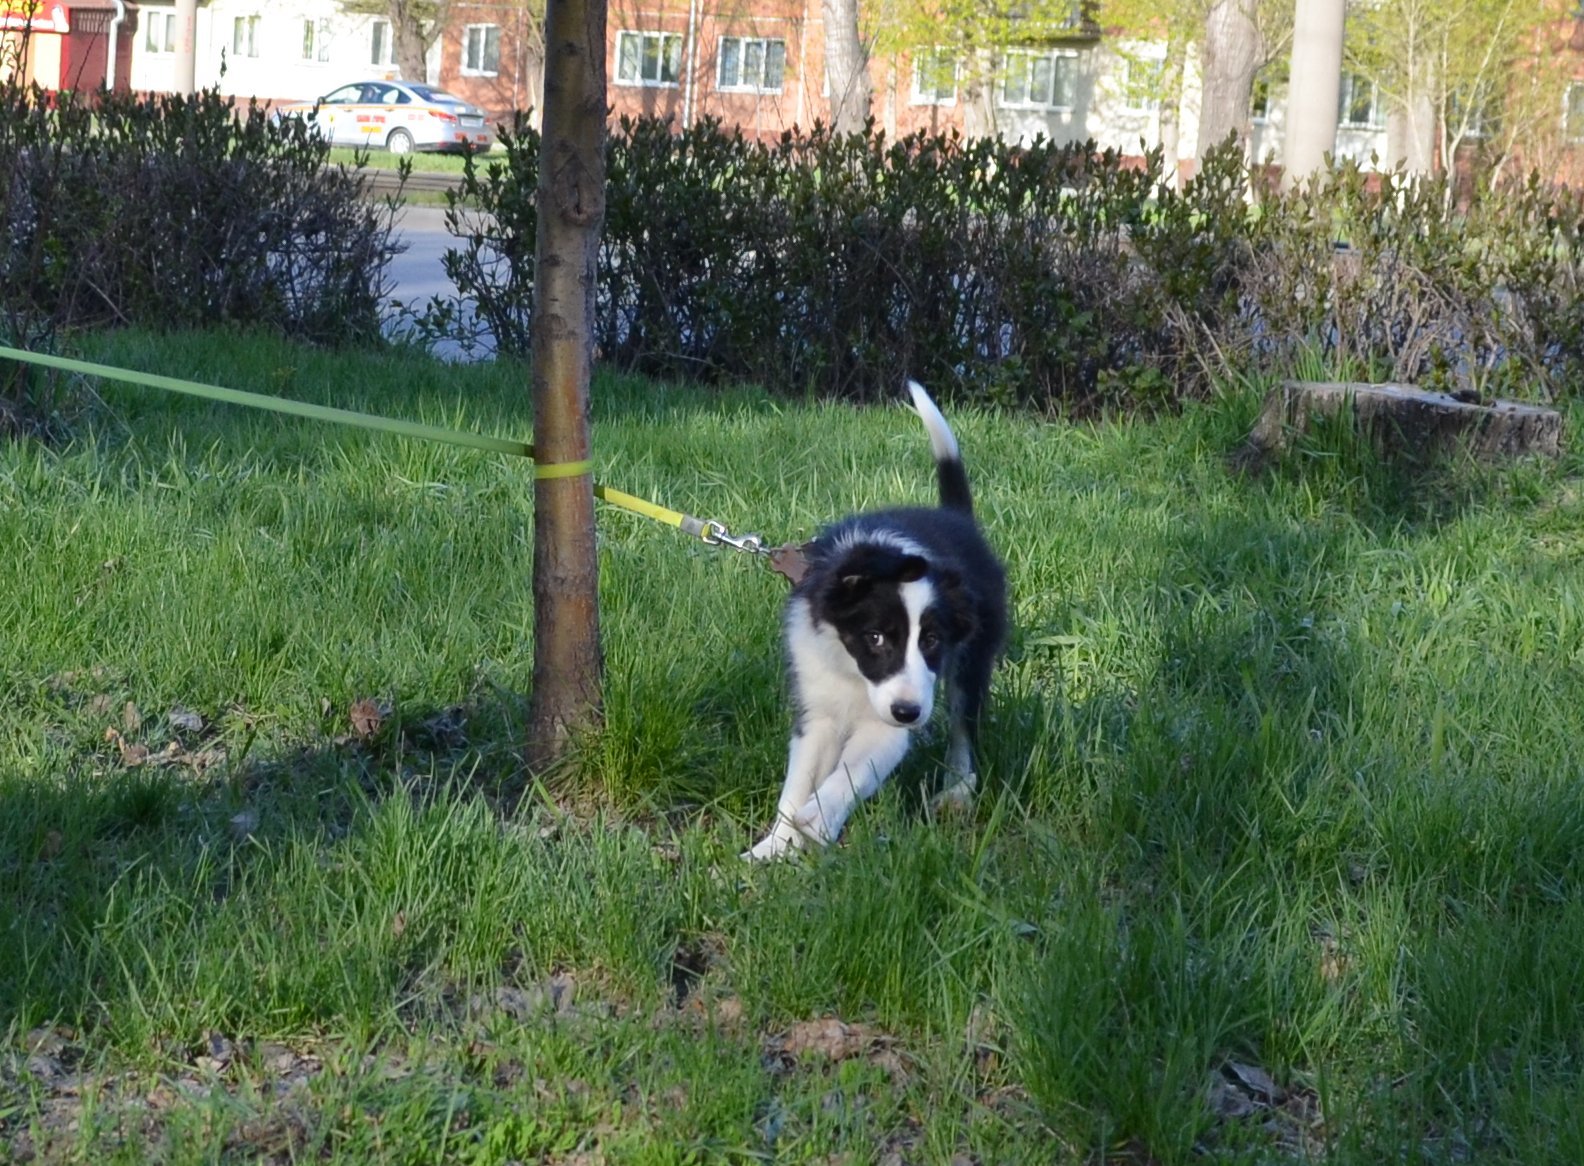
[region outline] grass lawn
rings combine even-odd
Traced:
[[[1258,406],[1251,391],[1161,421],[1074,426],[951,408],[988,529],[1010,564],[1017,630],[992,698],[980,805],[971,820],[927,821],[915,804],[943,742],[928,742],[831,851],[763,869],[737,862],[774,807],[787,729],[775,642],[784,583],[757,563],[615,511],[600,514],[609,726],[552,782],[525,788],[515,760],[530,669],[530,478],[523,463],[103,385],[103,403],[66,446],[0,445],[0,1158],[53,1161],[1076,1163],[1578,1163],[1584,1159],[1584,514],[1577,455],[1556,466],[1393,470],[1336,433],[1318,435],[1265,479],[1239,480],[1225,466]],[[901,408],[855,409],[604,378],[596,388],[597,461],[608,483],[779,541],[854,507],[930,498],[932,478],[922,427]],[[238,337],[116,335],[84,344],[91,359],[515,436],[529,434],[522,375],[509,367],[444,367],[412,354],[321,353]]]
[[[361,157],[369,167],[394,170],[402,159],[382,149],[359,150],[347,147],[335,147],[330,150],[327,161],[332,165],[354,166]],[[454,174],[460,178],[465,168],[465,159],[457,153],[415,152],[404,156],[411,161],[413,170],[417,172]],[[491,155],[487,153],[476,158],[475,163],[486,161]]]

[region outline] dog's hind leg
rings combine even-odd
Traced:
[[[785,781],[779,798],[775,823],[764,838],[740,857],[752,861],[762,861],[778,857],[787,850],[802,846],[806,839],[796,826],[796,816],[813,793],[819,778],[829,773],[840,755],[841,742],[836,727],[827,721],[816,719],[800,726],[790,741]]]
[[[808,839],[822,844],[835,841],[857,803],[875,794],[903,758],[910,744],[910,736],[907,730],[875,723],[861,727],[847,742],[835,767],[817,787],[795,816],[796,827]]]

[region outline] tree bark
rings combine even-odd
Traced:
[[[588,413],[598,244],[605,208],[606,0],[551,0],[547,6],[543,125],[538,191],[534,312],[531,329],[534,436],[536,457],[533,583],[534,605],[534,662],[526,761],[531,772],[540,772],[561,758],[577,734],[600,723],[602,659],[598,614],[598,575],[591,476],[586,472],[540,477],[552,468],[588,461],[591,448]]]
[[[1345,6],[1341,0],[1297,0],[1291,57],[1282,187],[1289,189],[1325,170],[1326,155],[1335,151],[1338,120]]]
[[[1233,134],[1246,151],[1250,132],[1250,112],[1253,78],[1263,58],[1261,39],[1251,8],[1253,0],[1214,0],[1207,15],[1203,45],[1202,98],[1195,159],[1202,160],[1207,151]]]
[[[1174,34],[1169,38],[1161,79],[1161,97],[1159,115],[1159,138],[1162,151],[1164,173],[1162,177],[1169,189],[1177,190],[1181,188],[1180,145],[1180,113],[1182,100],[1183,66],[1186,46],[1182,38]]]
[[[426,35],[421,17],[408,0],[391,0],[389,9],[393,41],[393,57],[403,79],[427,84],[427,50],[432,37]],[[445,15],[443,7],[437,17],[435,27],[438,28]]]
[[[177,93],[190,95],[196,92],[196,47],[197,0],[176,0],[174,12],[176,28],[176,54],[174,62],[173,88]]]
[[[857,0],[822,0],[825,28],[825,67],[830,96],[832,128],[838,133],[844,134],[863,131],[870,114],[872,91],[867,65],[867,56],[859,33]]]
[[[1486,460],[1537,455],[1554,458],[1560,456],[1561,413],[1551,408],[1501,400],[1487,402],[1467,399],[1463,395],[1423,390],[1408,385],[1289,381],[1269,392],[1247,444],[1234,455],[1234,463],[1244,470],[1260,470],[1289,445],[1293,436],[1305,432],[1314,417],[1348,416],[1358,431],[1376,443],[1384,456],[1421,458],[1465,451]]]

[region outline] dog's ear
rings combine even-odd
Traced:
[[[948,569],[938,572],[936,581],[944,633],[949,642],[959,643],[969,638],[977,628],[976,608],[961,575],[956,571]]]
[[[892,547],[865,544],[853,548],[833,566],[826,592],[827,600],[834,609],[852,608],[862,601],[876,584],[914,582],[927,574],[928,564],[924,557],[903,552]]]

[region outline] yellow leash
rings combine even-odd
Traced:
[[[307,403],[80,360],[33,352],[0,345],[0,358],[65,371],[314,420],[341,424],[406,437],[535,459],[532,444],[506,438],[460,432],[409,421]],[[676,528],[711,545],[724,545],[753,554],[769,554],[759,535],[732,536],[724,524],[695,517],[595,482],[592,493],[605,503]],[[534,463],[533,477],[542,480],[578,477],[593,472],[591,460],[560,463]]]

